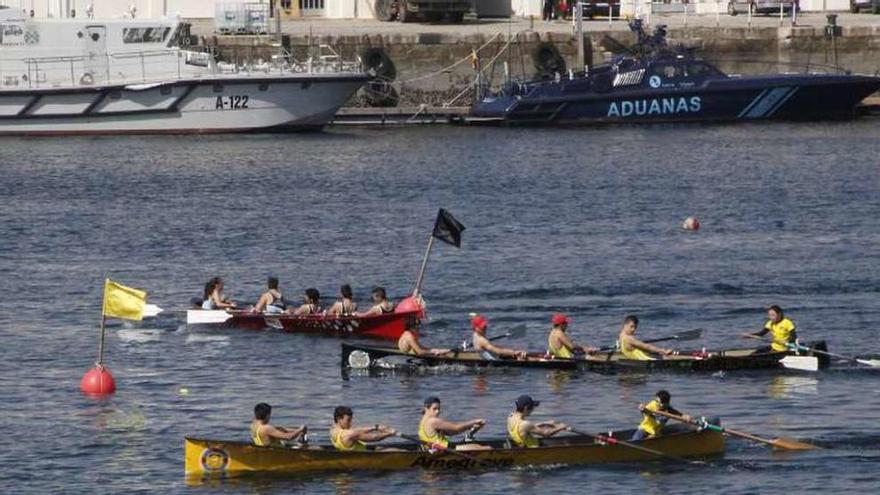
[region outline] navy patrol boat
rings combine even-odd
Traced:
[[[507,82],[498,92],[479,96],[472,107],[470,122],[514,124],[567,124],[590,123],[730,121],[767,119],[802,120],[854,117],[856,104],[880,88],[880,77],[856,75],[839,71],[835,74],[783,74],[752,76],[734,76],[726,74],[710,63],[694,56],[693,50],[669,46],[666,41],[666,26],[657,26],[653,35],[645,34],[640,18],[630,22],[630,27],[637,37],[636,45],[606,64],[584,73],[527,82]]]

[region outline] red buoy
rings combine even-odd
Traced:
[[[101,365],[96,365],[95,367],[86,372],[81,381],[80,388],[82,392],[89,395],[100,396],[113,394],[116,389],[115,381],[112,375],[107,368]]]
[[[689,217],[684,220],[682,225],[682,229],[687,230],[696,231],[700,229],[700,223],[697,217]]]
[[[410,296],[403,299],[397,305],[395,309],[395,313],[400,313],[414,311],[419,311],[418,316],[421,318],[425,318],[425,311],[424,300],[420,296],[416,295],[417,296]]]

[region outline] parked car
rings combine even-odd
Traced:
[[[880,14],[880,0],[850,0],[850,11],[853,13],[858,13],[861,11],[866,11],[870,12],[874,14]]]
[[[780,4],[782,4],[783,11],[787,14],[791,13],[792,5],[798,2],[790,0],[732,0],[728,3],[727,10],[729,15],[734,16],[740,13],[748,13],[751,8],[752,14],[765,14],[767,15],[778,14],[780,10]]]

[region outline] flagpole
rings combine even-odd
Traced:
[[[102,312],[102,316],[100,326],[100,335],[98,351],[98,356],[97,365],[101,366],[103,362],[103,358],[105,335],[105,325],[106,317]]]
[[[434,238],[433,233],[429,236],[429,240],[416,283],[415,288],[413,292],[413,296],[417,296],[420,292],[421,287],[425,273],[428,260],[432,249]]]

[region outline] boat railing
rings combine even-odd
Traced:
[[[329,55],[326,51],[301,63],[288,55],[239,65],[215,61],[214,54],[177,49],[165,50],[133,51],[67,56],[30,57],[12,60],[0,60],[0,90],[77,87],[110,84],[137,84],[193,78],[227,77],[232,74],[238,77],[263,77],[267,75],[302,74],[316,74],[340,72],[356,73],[361,71],[361,62],[345,62],[331,49]]]

